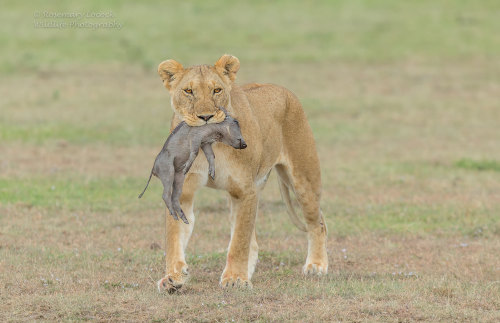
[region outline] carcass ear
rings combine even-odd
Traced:
[[[177,79],[179,79],[182,74],[181,74],[184,70],[183,66],[178,62],[174,60],[170,59],[163,62],[159,64],[158,69],[158,73],[163,81],[164,84],[167,89],[170,90],[173,82]]]
[[[224,75],[225,75],[232,81],[236,80],[236,74],[238,71],[240,67],[240,63],[238,59],[234,56],[226,54],[225,54],[215,63],[215,67],[218,71]]]

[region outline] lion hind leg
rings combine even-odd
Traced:
[[[303,214],[308,240],[308,254],[303,270],[305,274],[327,274],[328,260],[326,249],[327,229],[320,207],[321,189],[321,180],[320,165],[313,134],[301,104],[297,97],[290,92],[287,92],[286,112],[283,117],[282,137],[284,146],[276,168],[283,184],[280,184],[285,194],[284,199],[287,205],[288,199],[290,189],[294,192]]]
[[[303,270],[304,274],[311,274],[322,275],[327,273],[328,267],[328,259],[326,251],[327,227],[319,205],[319,195],[309,183],[307,179],[295,172],[296,176],[291,175],[293,173],[290,166],[281,165],[277,165],[276,169],[279,176],[280,187],[284,201],[287,206],[291,220],[295,224],[300,228],[303,227],[307,233],[308,241],[308,254]],[[291,203],[290,193],[290,189],[294,192],[304,215],[305,224],[300,220]]]

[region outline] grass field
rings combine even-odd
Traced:
[[[394,321],[500,321],[500,37],[499,1],[326,1],[184,2],[103,2],[95,0],[71,4],[65,1],[32,2],[4,1],[0,13],[0,264],[0,321],[212,321]],[[314,133],[322,165],[323,189],[322,209],[329,227],[329,276],[321,278],[304,278],[300,272],[306,256],[306,237],[288,220],[274,175],[262,196],[257,225],[260,250],[252,291],[224,291],[218,287],[230,233],[225,193],[207,189],[199,191],[195,205],[197,221],[188,251],[192,280],[175,295],[158,294],[154,283],[163,276],[164,211],[160,181],[152,181],[150,192],[138,200],[154,158],[169,132],[170,100],[156,72],[157,63],[172,57],[187,65],[214,62],[227,51],[241,60],[238,82],[270,82],[286,86],[300,97]],[[121,29],[34,28],[34,21],[71,21],[67,19],[33,18],[39,12],[112,12],[113,17],[83,21],[116,21],[124,25]]]

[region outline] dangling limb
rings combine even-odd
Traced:
[[[187,174],[198,154],[200,148],[201,142],[201,140],[192,139],[190,143],[190,154],[188,159],[184,165],[183,172],[183,174]]]
[[[173,189],[172,198],[172,203],[174,210],[184,223],[189,224],[189,223],[180,205],[180,203],[179,199],[181,195],[184,182],[185,178],[185,175],[181,172],[175,174]]]
[[[212,144],[208,143],[206,143],[201,145],[201,149],[202,149],[207,159],[209,166],[209,174],[212,179],[215,179],[215,155],[212,148]]]
[[[174,180],[174,169],[173,162],[164,166],[162,172],[160,172],[161,176],[160,179],[162,182],[164,188],[162,197],[165,203],[168,210],[175,220],[178,220],[177,216],[174,210],[172,203],[172,191]]]
[[[191,151],[188,159],[184,165],[183,170],[184,171],[182,171],[184,175],[187,174],[197,156],[197,152],[193,152]]]

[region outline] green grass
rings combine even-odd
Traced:
[[[112,146],[139,146],[152,143],[156,141],[160,148],[162,139],[159,140],[154,138],[168,138],[169,129],[163,128],[158,128],[152,131],[138,125],[125,128],[120,124],[104,122],[90,126],[89,125],[73,124],[66,122],[43,122],[36,124],[14,124],[5,122],[4,124],[0,124],[0,140],[7,142],[18,142],[34,144],[44,144],[48,145],[63,141],[72,144],[80,146],[105,142]]]
[[[35,2],[3,1],[0,21],[0,195],[0,321],[122,320],[166,322],[181,321],[497,321],[500,317],[499,263],[500,243],[500,151],[498,94],[500,81],[499,1],[491,1],[274,1],[134,2],[90,0],[76,4],[65,1]],[[171,114],[170,99],[155,70],[160,61],[173,57],[185,65],[213,63],[225,52],[241,59],[237,82],[270,82],[286,86],[300,97],[316,140],[322,169],[322,207],[328,226],[329,277],[305,278],[299,273],[307,253],[307,238],[289,222],[273,173],[261,198],[256,230],[260,250],[253,291],[222,291],[217,284],[225,263],[230,231],[225,193],[202,188],[195,198],[196,225],[186,254],[192,279],[177,295],[159,295],[154,284],[164,273],[164,210],[160,182],[154,178],[144,198],[137,199],[145,184],[155,155],[168,135]],[[122,30],[33,29],[33,12],[112,11]]]
[[[500,28],[496,14],[500,8],[497,1],[483,1],[479,4],[464,1],[456,2],[421,1],[412,3],[391,0],[376,3],[369,1],[314,1],[305,3],[280,1],[271,4],[265,1],[227,3],[211,1],[201,3],[156,1],[147,3],[86,1],[84,6],[61,1],[52,1],[42,4],[8,1],[0,16],[2,23],[0,41],[3,45],[1,71],[10,73],[51,68],[56,65],[81,65],[109,63],[131,64],[151,70],[165,57],[178,57],[189,63],[204,62],[227,50],[248,62],[326,62],[330,61],[383,62],[406,59],[445,61],[476,57],[493,58],[500,53],[500,44],[494,32]],[[83,11],[112,11],[115,20],[123,24],[122,30],[105,30],[69,29],[57,30],[33,28],[34,12],[55,11],[70,12]]]
[[[500,235],[500,221],[494,216],[499,211],[498,207],[479,207],[467,204],[457,208],[456,202],[423,203],[390,201],[379,203],[373,201],[356,205],[336,200],[325,202],[324,208],[332,234],[336,236],[348,236],[362,234],[369,232],[384,235],[426,235],[430,234],[451,235],[475,235],[479,229],[482,235]],[[129,213],[157,209],[162,206],[161,193],[161,184],[154,178],[148,191],[141,200],[136,198],[146,183],[147,177],[105,177],[89,178],[61,174],[48,177],[40,177],[0,179],[0,195],[4,204],[17,204],[28,207],[44,208],[48,210],[60,210],[105,213],[115,211]],[[210,206],[219,206],[213,210],[219,212],[229,212],[224,204],[224,194],[205,189],[198,194],[197,209],[210,211]],[[271,199],[262,199],[262,210],[286,220],[283,203],[276,203]],[[284,228],[291,232],[295,230],[292,224],[288,223]],[[393,186],[381,182],[380,188]],[[403,189],[406,184],[397,183]]]
[[[16,178],[10,179],[0,179],[0,191],[2,204],[14,204],[18,203],[31,207],[40,207],[50,209],[63,209],[71,211],[82,210],[93,212],[107,212],[115,210],[126,211],[158,207],[158,199],[153,198],[161,195],[161,190],[153,188],[157,185],[152,184],[148,193],[140,201],[137,197],[145,185],[148,177],[140,178],[121,177],[117,178],[85,178],[69,176],[55,176],[53,177],[31,177],[27,179]]]
[[[365,234],[369,232],[384,235],[415,235],[454,235],[458,234],[474,236],[480,229],[481,235],[500,235],[500,221],[494,218],[500,209],[471,209],[459,210],[452,206],[432,205],[413,205],[406,203],[396,203],[383,205],[365,205],[360,209],[342,209],[334,207],[330,210],[337,214],[330,218],[329,224],[336,236],[349,236],[355,234]]]
[[[461,159],[455,163],[455,166],[461,168],[470,170],[483,171],[500,171],[500,162],[495,160],[479,160],[465,159]]]

